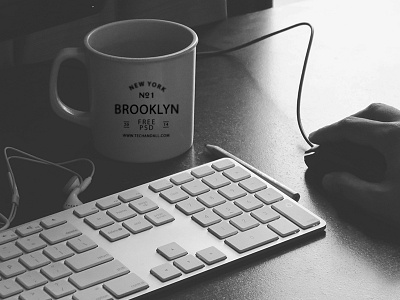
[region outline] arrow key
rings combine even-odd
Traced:
[[[178,277],[182,275],[182,273],[174,266],[169,263],[166,263],[151,269],[150,272],[153,275],[161,281],[164,282],[171,280]]]

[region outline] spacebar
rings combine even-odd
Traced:
[[[129,273],[129,269],[122,264],[122,263],[117,260],[112,261],[93,268],[71,275],[69,279],[70,282],[80,289],[84,289],[92,286],[112,279],[123,275]]]

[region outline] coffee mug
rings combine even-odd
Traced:
[[[189,149],[193,145],[194,122],[195,78],[196,48],[198,37],[192,29],[180,24],[164,20],[139,19],[114,22],[98,27],[86,35],[83,48],[66,48],[60,51],[53,63],[50,80],[50,97],[51,105],[56,114],[67,120],[91,128],[95,148],[103,155],[113,159],[129,162],[155,162],[175,157]],[[58,95],[57,84],[60,66],[66,59],[77,59],[84,64],[88,73],[90,111],[80,111],[66,105]]]

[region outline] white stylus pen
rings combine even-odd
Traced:
[[[229,157],[245,167],[263,179],[288,196],[296,201],[300,200],[300,194],[291,190],[291,189],[279,182],[247,163],[220,147],[214,145],[206,144],[205,147],[212,153],[221,156]]]

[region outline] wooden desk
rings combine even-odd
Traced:
[[[197,60],[195,144],[192,149],[180,157],[165,162],[147,165],[125,164],[108,160],[96,154],[91,145],[89,132],[55,117],[50,108],[47,94],[49,69],[49,64],[36,65],[0,75],[4,84],[0,93],[3,106],[0,114],[1,146],[12,144],[54,161],[86,156],[96,160],[97,172],[91,185],[81,198],[88,201],[212,160],[202,147],[206,143],[217,144],[287,185],[301,194],[301,203],[327,221],[326,235],[272,254],[265,255],[160,295],[161,299],[398,299],[400,294],[400,239],[398,233],[360,213],[354,208],[342,207],[331,197],[320,191],[308,177],[302,155],[307,148],[296,125],[295,106],[299,76],[309,32],[307,28],[299,28],[230,55]],[[362,109],[371,102],[378,101],[399,106],[400,50],[400,3],[395,0],[383,0],[379,2],[368,0],[308,1],[230,19],[201,32],[199,50],[215,47],[226,48],[301,21],[308,21],[314,25],[316,32],[304,87],[302,111],[304,127],[308,132]],[[49,197],[58,190],[39,191],[39,187],[52,186],[52,171],[43,172],[40,166],[30,167],[19,166],[21,201],[17,222],[27,221],[62,205],[61,198]],[[73,76],[72,90],[64,81],[64,93],[74,96],[78,103],[85,98],[84,73]],[[3,214],[10,198],[5,166],[1,161],[1,207]],[[65,70],[65,76],[78,71],[70,69]]]

